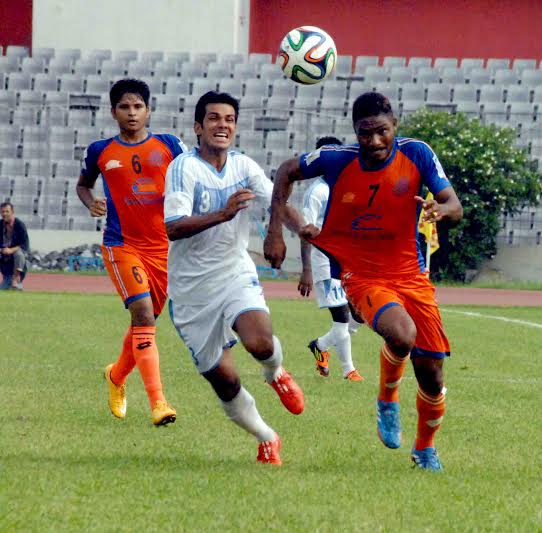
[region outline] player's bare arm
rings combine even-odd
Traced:
[[[422,205],[424,212],[422,221],[436,222],[445,221],[451,226],[456,225],[461,220],[463,213],[463,208],[453,188],[447,187],[438,193],[434,199],[427,200],[419,196],[415,196],[415,200]]]
[[[269,226],[267,235],[264,242],[264,256],[270,263],[273,268],[279,268],[284,260],[286,253],[286,246],[283,238],[282,227],[283,222],[292,232],[299,233],[303,220],[300,214],[293,208],[287,205],[287,201],[291,194],[294,182],[305,179],[302,174],[300,168],[300,162],[299,158],[293,158],[282,163],[277,171],[274,182],[273,194],[271,204],[271,213]]]
[[[313,289],[313,283],[311,257],[311,244],[303,238],[300,238],[302,269],[298,285],[298,290],[302,296],[308,297]]]
[[[178,220],[171,221],[166,223],[166,230],[169,240],[172,241],[190,237],[217,225],[231,220],[241,211],[249,206],[249,202],[256,197],[250,189],[240,189],[230,196],[224,208],[205,215],[200,215],[186,216]]]
[[[76,189],[78,196],[82,202],[89,210],[92,217],[101,217],[106,215],[107,211],[106,202],[105,198],[96,198],[94,195],[92,190],[94,187],[96,179],[89,178],[82,175],[79,178]]]

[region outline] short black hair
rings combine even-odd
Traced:
[[[318,149],[323,146],[326,145],[341,145],[343,144],[341,140],[336,137],[332,136],[326,136],[319,138],[316,143],[316,149]]]
[[[13,212],[14,210],[13,205],[10,201],[6,201],[0,204],[0,208],[10,207]]]
[[[357,97],[353,105],[352,116],[352,121],[354,125],[361,119],[376,116],[383,114],[393,116],[393,112],[392,107],[388,98],[382,94],[377,92],[367,92]]]
[[[110,90],[110,98],[111,106],[113,110],[125,94],[129,93],[139,95],[147,107],[149,106],[150,92],[149,86],[144,81],[131,78],[124,78],[114,83]]]
[[[207,104],[221,103],[230,105],[234,108],[235,116],[235,121],[237,122],[239,111],[239,101],[227,92],[209,91],[200,97],[195,108],[195,121],[201,125],[202,125],[205,117]]]

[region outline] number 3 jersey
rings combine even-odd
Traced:
[[[328,185],[330,192],[321,232],[312,242],[330,257],[332,265],[332,275],[351,273],[364,277],[381,278],[402,277],[425,272],[424,260],[418,245],[418,220],[421,207],[413,197],[421,195],[424,184],[434,195],[450,185],[437,157],[428,145],[419,140],[397,137],[390,157],[377,168],[369,170],[364,167],[359,155],[359,144],[340,146],[325,146],[315,151],[301,156],[301,171],[305,178],[322,176]]]
[[[224,292],[234,279],[243,275],[249,275],[258,284],[256,268],[247,250],[249,242],[250,219],[257,205],[251,205],[248,209],[240,210],[233,219],[209,228],[190,237],[171,242],[168,258],[168,291],[172,299],[187,305],[200,305],[211,301]],[[194,148],[190,153],[180,155],[170,166],[167,173],[164,215],[166,223],[188,216],[199,216],[208,214],[224,208],[230,196],[239,189],[251,189],[259,203],[269,207],[272,191],[272,184],[257,163],[245,155],[232,151],[228,152],[226,162],[221,172],[200,157],[198,148]]]
[[[169,163],[178,155],[187,149],[177,137],[167,134],[149,134],[146,139],[136,144],[124,143],[118,136],[111,138],[97,141],[89,145],[85,152],[81,175],[95,180],[101,173],[107,202],[107,215],[103,241],[104,246],[119,246],[126,244],[152,253],[167,252],[168,242],[163,220],[163,210],[165,183],[165,176]]]

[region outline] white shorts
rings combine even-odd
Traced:
[[[348,303],[340,281],[332,278],[330,279],[323,280],[315,282],[315,292],[317,301],[320,308],[327,308],[344,306]]]
[[[231,347],[237,343],[237,338],[232,328],[238,316],[248,311],[255,310],[262,310],[269,313],[258,278],[251,275],[241,277],[226,288],[220,298],[203,305],[184,305],[170,300],[169,304],[170,316],[178,333],[186,345],[199,372],[204,373],[214,368],[219,364],[224,349]]]

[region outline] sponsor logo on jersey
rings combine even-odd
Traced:
[[[353,202],[355,198],[355,194],[352,192],[347,192],[343,195],[342,199],[342,203],[351,203]]]
[[[321,152],[321,148],[319,149],[314,151],[306,155],[305,160],[307,167],[317,159],[319,158]]]
[[[111,170],[112,169],[121,168],[122,166],[121,162],[118,160],[108,160],[105,166],[105,171]]]
[[[140,178],[134,182],[132,186],[132,192],[137,195],[142,194],[147,194],[145,195],[154,194],[159,194],[155,182],[150,178]]]
[[[377,226],[378,222],[382,217],[381,215],[371,214],[366,214],[355,218],[352,222],[351,226],[352,230],[357,231],[370,231],[381,230],[384,228]]]

